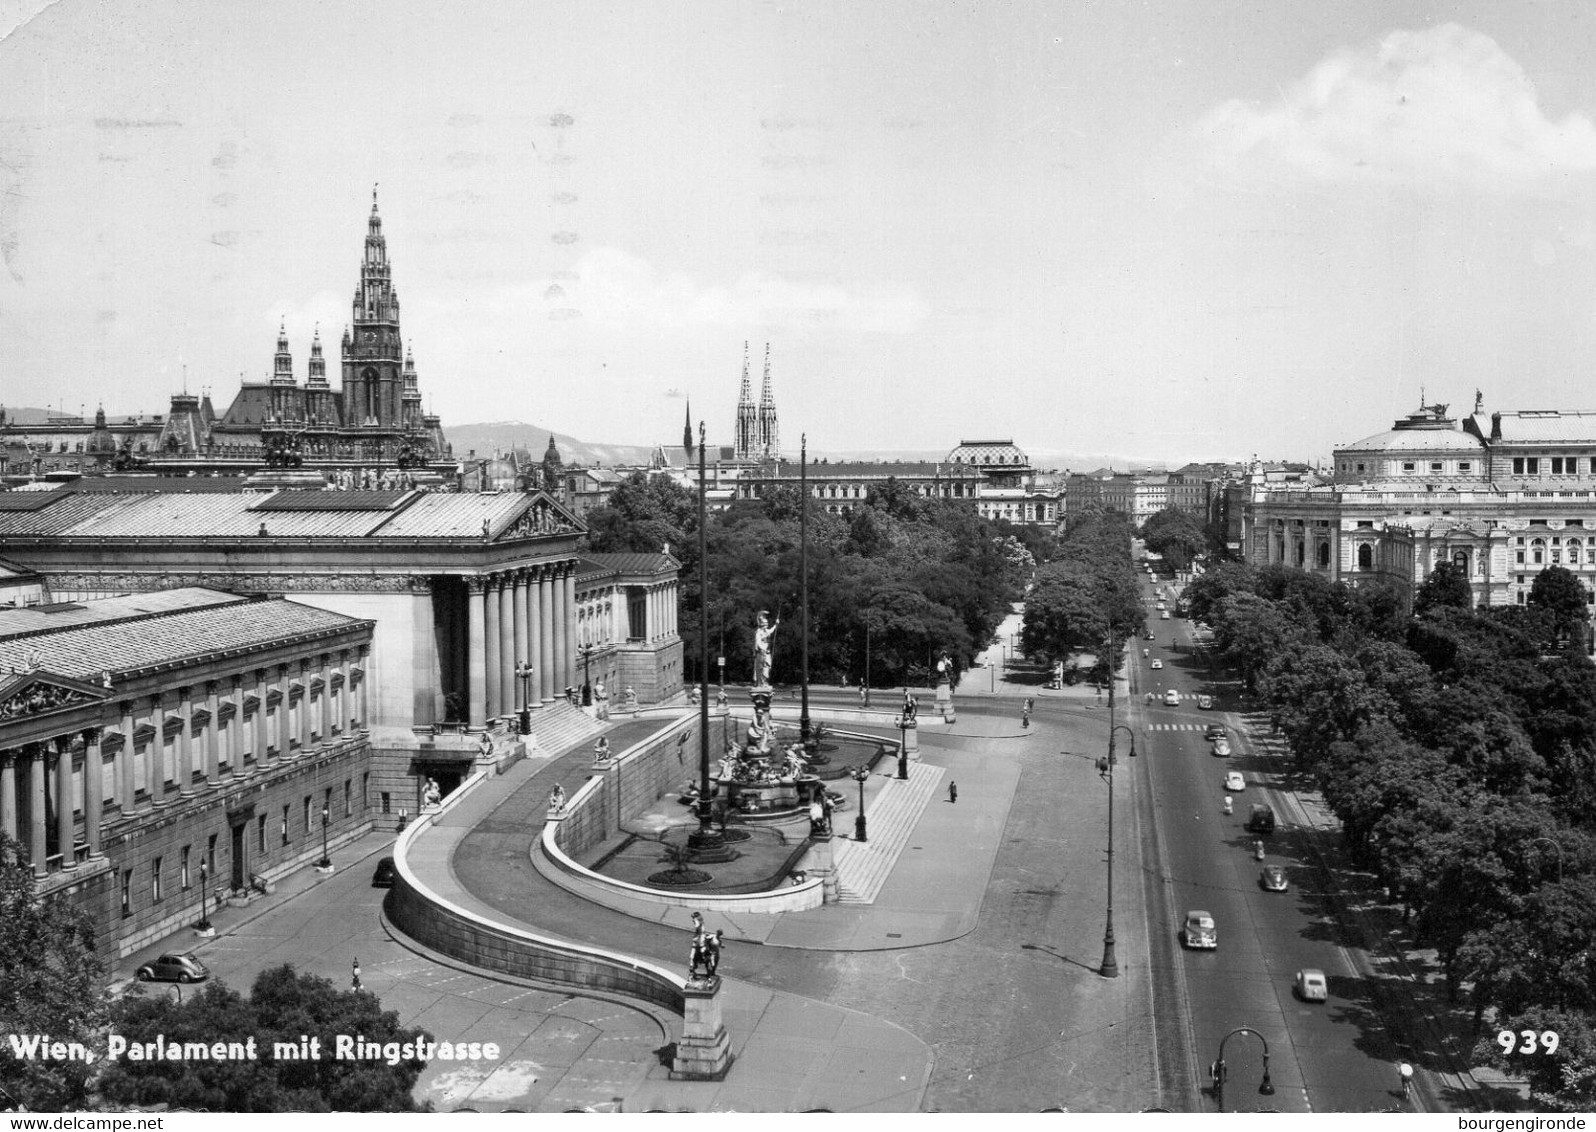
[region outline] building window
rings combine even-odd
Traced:
[[[1406,461],[1402,463],[1402,472],[1413,472],[1416,468],[1416,463],[1412,461]]]
[[[121,888],[121,913],[124,918],[131,917],[133,911],[131,899],[131,895],[133,880],[133,869],[123,870]]]
[[[191,887],[190,876],[190,846],[183,846],[180,852],[180,882],[182,891],[187,891]]]
[[[381,813],[387,816],[391,811],[391,796],[389,792],[381,792],[380,799]]]
[[[303,800],[303,808],[304,828],[307,835],[311,834],[313,830],[312,821],[313,805],[312,796],[305,796]]]
[[[260,814],[257,820],[257,851],[264,854],[266,850],[266,830],[267,818],[265,814]]]
[[[1550,458],[1551,474],[1562,474],[1563,470],[1563,458],[1559,456],[1554,456]]]
[[[1525,460],[1521,457],[1516,457],[1512,459],[1512,471],[1514,475],[1520,475],[1524,474],[1525,468]]]
[[[153,859],[151,866],[152,903],[160,903],[162,899],[162,858],[158,856]]]
[[[1515,596],[1517,604],[1522,605],[1526,604],[1526,594],[1521,590],[1516,592]]]
[[[1471,472],[1472,465],[1470,461],[1460,461],[1458,465],[1458,471],[1463,474],[1466,474]]]
[[[1439,473],[1443,471],[1443,464],[1440,462],[1432,462],[1430,465],[1430,471],[1433,473]]]
[[[218,838],[218,834],[211,834],[208,839],[207,850],[205,862],[207,870],[213,875],[216,873],[216,847]]]
[[[1525,564],[1525,553],[1522,549],[1515,552],[1515,563],[1519,565]]]
[[[1544,564],[1545,558],[1545,545],[1544,540],[1537,538],[1532,541],[1530,545],[1531,553],[1531,563],[1539,565]]]
[[[343,809],[345,818],[352,816],[352,780],[346,779],[344,786],[344,804]]]
[[[289,824],[289,818],[290,806],[285,804],[282,808],[281,825],[281,837],[282,845],[286,846],[290,844]]]
[[[1361,570],[1368,570],[1372,569],[1373,563],[1372,545],[1365,543],[1359,545],[1357,553],[1358,567]]]
[[[1525,459],[1526,471],[1529,474],[1539,474],[1538,469],[1539,460],[1535,457],[1530,457]]]

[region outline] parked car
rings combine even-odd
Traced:
[[[1197,705],[1200,710],[1211,710],[1213,706],[1213,700],[1210,695],[1200,694],[1197,698]]]
[[[1283,892],[1288,889],[1288,882],[1285,870],[1281,865],[1267,865],[1260,871],[1259,882],[1260,886],[1266,891]]]
[[[195,956],[185,953],[167,953],[138,968],[136,976],[141,981],[167,981],[185,983],[203,981],[209,977],[208,968]]]
[[[1192,910],[1187,913],[1181,935],[1184,946],[1193,949],[1217,949],[1217,928],[1210,912],[1199,910]]]
[[[394,857],[386,856],[380,859],[375,869],[371,882],[373,887],[392,887],[396,874]]]
[[[1232,754],[1232,750],[1227,738],[1222,735],[1213,741],[1212,746],[1212,755],[1216,757],[1228,757]]]
[[[1150,668],[1157,670],[1163,668],[1163,661],[1159,658],[1152,658]]]
[[[1240,772],[1232,771],[1225,776],[1224,783],[1224,789],[1227,791],[1244,791],[1246,784],[1243,776]]]
[[[1182,699],[1178,690],[1171,689],[1164,694],[1164,702],[1166,706],[1179,707]]]
[[[1328,994],[1327,980],[1323,971],[1318,969],[1301,969],[1296,972],[1294,980],[1294,991],[1301,1000],[1311,1002],[1323,1002],[1327,1000]]]

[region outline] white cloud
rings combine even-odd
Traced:
[[[1536,91],[1521,67],[1488,37],[1453,23],[1421,31],[1394,31],[1375,43],[1333,52],[1270,106],[1230,100],[1213,109],[1195,128],[1215,163],[1248,171],[1283,173],[1328,180],[1358,179],[1397,184],[1457,184],[1508,191],[1533,189],[1552,178],[1596,169],[1596,128],[1588,116],[1571,113],[1558,123],[1548,120],[1538,105]]]
[[[772,329],[818,327],[905,335],[917,329],[930,313],[926,303],[910,288],[892,284],[851,287],[838,284],[797,282],[767,271],[751,271],[729,283],[706,283],[684,274],[663,275],[645,260],[614,248],[598,248],[586,253],[576,265],[574,282],[567,285],[559,306],[579,311],[584,320],[610,326],[676,328],[699,326],[756,326]]]

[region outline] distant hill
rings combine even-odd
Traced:
[[[543,427],[516,421],[469,424],[446,428],[445,434],[453,447],[455,458],[464,459],[474,450],[479,458],[517,448],[527,449],[536,460],[541,460],[552,434],[563,463],[570,465],[595,466],[633,466],[646,464],[653,450],[648,446],[588,443]]]
[[[4,406],[8,424],[19,425],[31,425],[44,424],[51,416],[68,415],[64,410],[55,410],[26,407]]]

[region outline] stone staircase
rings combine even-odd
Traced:
[[[944,769],[921,762],[910,762],[908,781],[893,779],[885,783],[866,811],[868,841],[862,844],[849,838],[833,840],[838,882],[839,903],[870,903],[874,901],[897,859],[907,844],[915,826],[932,796],[938,792]],[[834,815],[834,820],[847,818],[844,812]]]
[[[564,753],[574,746],[587,739],[589,747],[593,738],[607,729],[609,724],[597,722],[565,700],[558,700],[531,714],[531,734],[525,737],[529,757],[553,757]],[[536,740],[535,750],[531,741]]]

